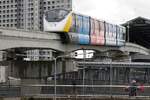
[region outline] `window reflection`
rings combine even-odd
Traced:
[[[45,17],[46,15],[46,20],[49,22],[56,22],[60,21],[65,18],[65,17],[69,12],[66,10],[62,10],[56,9],[58,10],[53,10],[46,12]]]

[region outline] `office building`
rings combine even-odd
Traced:
[[[49,10],[61,8],[59,9],[66,9],[71,10],[72,8],[72,0],[0,0],[0,27],[3,27],[16,28],[29,30],[42,31],[43,27],[43,16],[44,12],[48,11]]]
[[[9,28],[30,30],[37,31],[42,31],[43,29],[43,16],[46,11],[54,9],[64,9],[71,10],[72,8],[72,0],[0,0],[0,27],[5,27]],[[28,50],[30,51],[26,51],[27,57],[28,60],[32,61],[36,61],[51,60],[52,55],[52,51],[50,50]]]

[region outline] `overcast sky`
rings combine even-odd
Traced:
[[[121,24],[125,22],[138,16],[141,16],[146,18],[150,18],[150,0],[73,0],[73,9],[75,12],[87,15],[89,15],[94,18],[100,19],[113,23],[117,24]]]

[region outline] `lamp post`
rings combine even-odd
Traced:
[[[54,70],[54,100],[56,100],[56,95],[57,91],[56,88],[57,90],[56,86],[57,82],[56,81],[56,77],[57,71],[56,73],[57,67],[57,58],[58,57],[54,58],[54,65],[55,63]]]
[[[83,97],[84,95],[84,91],[85,79],[85,65],[84,63],[83,70]],[[86,51],[83,47],[83,58],[85,64],[86,55]],[[84,100],[84,99],[83,98],[83,100]]]
[[[130,40],[130,36],[129,38],[130,32],[130,23],[128,21],[127,28],[127,42],[131,41]]]
[[[70,55],[60,55],[62,56],[58,56],[54,58],[53,57],[54,63],[54,100],[56,100],[57,90],[57,85],[56,87],[57,83],[57,78],[56,80],[57,72],[57,59],[66,57],[70,57]]]
[[[113,74],[112,63],[112,59],[110,59],[110,95],[112,98],[112,83],[113,75],[112,72]]]

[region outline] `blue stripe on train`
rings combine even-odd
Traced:
[[[79,40],[79,44],[89,44],[90,42],[89,35],[78,34]]]

